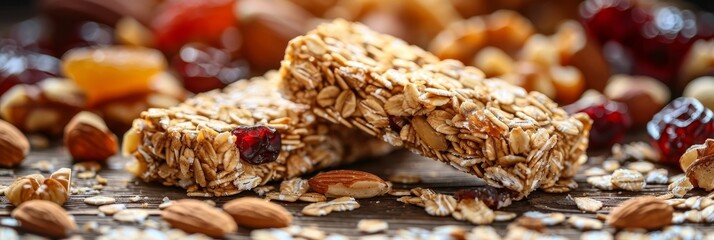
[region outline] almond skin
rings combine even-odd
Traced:
[[[79,161],[105,161],[111,156],[118,152],[117,137],[107,127],[101,117],[93,113],[87,112],[82,112],[75,115],[65,128],[64,138],[64,142],[74,160]]]
[[[250,197],[244,197],[230,201],[223,206],[224,211],[233,217],[233,218],[238,225],[256,229],[265,228],[281,228],[290,226],[292,222],[293,218],[292,214],[283,207],[279,205],[262,199]]]
[[[611,212],[608,216],[607,224],[620,229],[629,228],[641,228],[649,230],[658,229],[671,224],[674,209],[666,201],[650,196],[639,197],[628,200],[622,203]]]
[[[686,171],[686,175],[694,187],[699,187],[704,189],[707,191],[712,191],[714,188],[714,155],[710,155],[702,158],[697,159],[688,167]]]
[[[21,223],[21,228],[27,231],[33,232],[47,237],[56,238],[64,238],[71,232],[77,230],[77,226],[73,219],[69,217],[68,213],[61,207],[53,202],[41,200],[32,200],[24,203],[14,210],[11,215]]]
[[[208,205],[204,202],[198,200],[188,199],[183,199],[176,202],[162,211],[161,218],[169,223],[173,227],[178,228],[188,233],[201,233],[216,238],[221,238],[228,233],[233,233],[237,231],[237,225],[231,216],[226,213]]]
[[[347,196],[357,198],[367,198],[382,195],[389,191],[389,188],[386,182],[377,176],[367,172],[350,170],[334,170],[319,174],[308,181],[309,184],[312,190],[330,197],[340,197]]]
[[[13,167],[19,165],[24,160],[30,149],[30,145],[28,139],[13,125],[7,122],[0,120],[0,152],[3,156],[0,160],[0,166],[5,167]]]

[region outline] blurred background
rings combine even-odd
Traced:
[[[131,125],[131,121],[147,108],[172,106],[197,93],[219,88],[236,81],[278,68],[288,41],[330,19],[341,18],[361,22],[378,31],[393,35],[432,52],[443,59],[455,59],[483,70],[488,77],[497,77],[532,91],[539,91],[555,100],[570,112],[587,112],[595,121],[590,141],[593,147],[606,147],[618,142],[626,132],[641,129],[674,98],[686,96],[697,100],[693,107],[711,119],[711,109],[714,105],[714,42],[714,0],[500,0],[102,0],[3,0],[0,7],[0,116],[27,133],[53,137],[60,136],[65,124],[79,111],[90,110],[100,114],[115,132],[125,131]]]

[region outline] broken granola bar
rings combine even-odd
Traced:
[[[135,120],[124,141],[125,152],[133,156],[133,163],[127,168],[137,176],[147,182],[155,181],[170,186],[179,186],[187,189],[189,196],[228,196],[263,185],[270,181],[292,178],[314,170],[349,162],[361,157],[385,154],[392,149],[389,145],[355,130],[331,124],[319,118],[305,105],[286,100],[277,90],[281,80],[279,74],[273,70],[262,77],[239,81],[222,89],[199,94],[175,107],[150,109],[142,113],[140,118]],[[244,151],[253,151],[259,154],[266,153],[255,149],[240,149],[237,144],[236,129],[245,129],[260,125],[280,135],[279,143],[274,155],[268,154],[261,158],[262,163],[247,161]]]
[[[539,187],[545,189],[563,189],[563,179],[571,178],[579,166],[585,162],[591,119],[585,114],[569,115],[549,98],[538,92],[531,92],[497,79],[485,79],[482,71],[453,60],[439,60],[436,56],[396,38],[374,32],[363,25],[342,20],[335,20],[291,41],[282,64],[283,88],[289,98],[299,103],[310,105],[316,115],[333,123],[360,130],[396,146],[402,146],[414,152],[449,164],[460,170],[476,175],[495,187],[510,189],[515,192],[515,199],[521,199]]]

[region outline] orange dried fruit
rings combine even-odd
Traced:
[[[120,46],[110,46],[112,47],[89,48],[72,49],[63,56],[63,64],[62,68],[65,74],[77,84],[87,94],[87,104],[91,107],[108,100],[122,97],[137,93],[149,92],[150,86],[150,81],[154,75],[161,73],[166,69],[166,60],[160,52],[152,49]]]

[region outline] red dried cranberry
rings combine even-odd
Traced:
[[[202,92],[226,86],[226,85],[248,76],[249,72],[249,68],[246,62],[241,60],[233,61],[229,53],[220,49],[215,48],[200,44],[188,44],[183,47],[175,58],[174,63],[174,68],[183,79],[184,85],[187,89],[195,93]]]
[[[587,113],[593,121],[589,137],[589,146],[593,148],[599,148],[610,147],[622,140],[626,132],[633,124],[626,105],[618,102],[610,101],[601,94],[592,92],[588,92],[577,102],[563,107],[570,114],[581,112]]]
[[[156,45],[163,51],[167,53],[173,53],[186,43],[195,41],[206,43],[214,43],[219,41],[224,31],[229,28],[236,25],[237,19],[234,15],[234,8],[235,0],[172,0],[165,2],[159,9],[159,13],[152,21],[151,26],[155,34],[155,39]]]
[[[513,192],[507,189],[503,188],[496,188],[489,186],[471,189],[466,189],[460,190],[454,193],[454,197],[458,200],[467,199],[478,199],[484,202],[489,208],[493,209],[497,209],[511,205],[511,199],[513,196]]]
[[[643,4],[639,1],[623,0],[587,0],[581,6],[581,15],[588,32],[607,48],[609,46],[622,46],[622,55],[631,62],[626,63],[627,68],[620,72],[651,76],[671,86],[675,84],[676,75],[685,56],[693,43],[700,39],[711,39],[714,35],[714,26],[711,14],[703,12],[697,13],[666,4]],[[624,64],[609,60],[614,69],[619,69]]]
[[[10,40],[0,40],[0,95],[4,94],[8,89],[17,84],[34,84],[47,78],[51,77],[55,77],[60,75],[59,67],[60,63],[59,59],[50,56],[21,49]]]
[[[662,161],[673,164],[677,164],[680,157],[691,145],[702,143],[708,138],[714,137],[714,115],[711,110],[705,107],[697,100],[693,98],[679,97],[666,106],[649,121],[647,125],[647,131],[649,135],[661,152]]]
[[[247,127],[239,127],[233,130],[232,133],[236,138],[236,146],[240,153],[241,159],[253,164],[259,164],[272,162],[276,160],[281,150],[281,134],[274,129],[263,126],[251,126]]]

